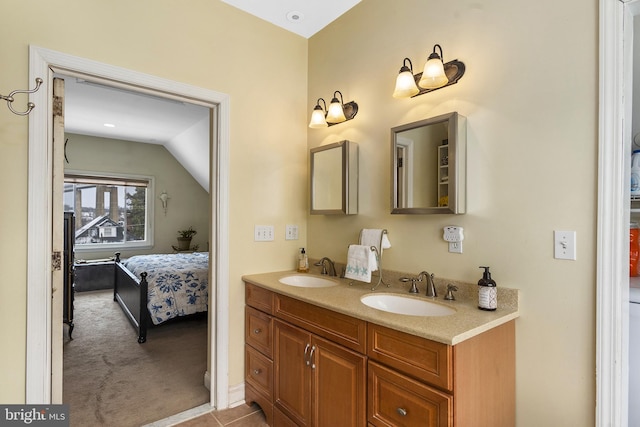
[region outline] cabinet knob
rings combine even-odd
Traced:
[[[259,369],[254,369],[253,372],[255,375],[259,375],[261,372],[261,370]]]
[[[257,334],[261,333],[261,329],[260,328],[256,328],[254,331],[255,334]]]
[[[399,415],[404,416],[408,415],[407,414],[407,412],[404,408],[400,408],[400,407],[396,409],[396,411]]]

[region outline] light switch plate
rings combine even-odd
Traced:
[[[285,235],[285,240],[298,240],[298,226],[296,225],[287,224],[286,226]]]
[[[274,241],[274,226],[270,225],[255,225],[254,230],[254,241]]]
[[[572,260],[576,260],[576,231],[559,231],[555,230],[554,233],[554,258],[559,259]]]

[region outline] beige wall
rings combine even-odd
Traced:
[[[521,317],[517,322],[517,426],[586,426],[594,424],[595,398],[595,311],[597,103],[597,2],[580,0],[521,2],[490,0],[477,2],[404,0],[400,2],[365,0],[309,42],[309,114],[317,97],[330,97],[334,90],[341,90],[346,100],[355,100],[360,108],[354,120],[331,128],[309,131],[309,148],[347,138],[360,144],[360,215],[349,217],[310,216],[308,226],[309,255],[346,259],[347,244],[355,242],[360,228],[388,228],[392,248],[383,252],[385,268],[417,273],[425,269],[440,277],[476,282],[481,276],[480,265],[489,265],[499,286],[521,289]],[[468,117],[468,207],[466,215],[407,216],[390,214],[390,127],[454,111]],[[403,57],[409,57],[418,73],[436,42],[443,47],[445,60],[459,59],[467,65],[466,75],[457,84],[410,100],[396,100],[391,95]],[[553,259],[553,230],[577,230],[577,262]],[[449,254],[441,230],[446,225],[464,226],[463,254]]]
[[[149,199],[154,207],[153,223],[154,227],[154,244],[153,248],[128,251],[121,251],[123,257],[146,253],[173,253],[172,245],[177,245],[177,231],[193,226],[197,232],[192,241],[192,245],[199,245],[199,250],[208,250],[209,223],[209,195],[162,145],[147,144],[72,134],[66,134],[68,164],[65,164],[65,170],[142,175],[154,177],[154,192]],[[76,259],[94,259],[112,256],[114,251],[86,251],[76,249]],[[164,190],[170,196],[166,216],[158,197]]]
[[[27,0],[0,2],[0,14],[6,22],[0,28],[0,53],[7,59],[0,68],[0,94],[28,86],[28,48],[29,44],[229,94],[230,106],[230,279],[231,369],[228,382],[233,385],[243,382],[243,323],[244,288],[240,277],[247,273],[292,268],[299,246],[306,246],[306,143],[307,41],[216,0],[193,0],[184,5],[168,0],[119,0],[89,4],[81,0],[63,0],[56,3]],[[22,403],[25,397],[26,278],[28,118],[11,114],[3,104],[0,111],[0,176],[2,191],[0,255],[5,285],[0,286],[0,403]],[[277,240],[269,243],[254,243],[254,224],[274,224]],[[298,224],[301,238],[297,241],[284,241],[285,224]]]

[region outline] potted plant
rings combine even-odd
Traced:
[[[189,250],[191,245],[192,237],[198,232],[191,226],[187,229],[183,230],[179,230],[178,233],[179,237],[177,238],[178,242],[178,250]]]

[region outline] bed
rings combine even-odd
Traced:
[[[148,328],[178,318],[208,311],[208,252],[196,252],[191,253],[137,255],[121,260],[120,253],[115,253],[114,299],[120,306],[127,317],[137,330],[139,343],[146,342]]]

